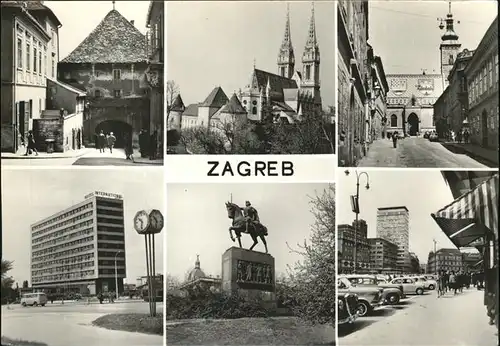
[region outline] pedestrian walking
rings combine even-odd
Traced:
[[[109,147],[111,154],[114,146],[116,141],[116,137],[114,136],[113,132],[109,132],[111,133],[107,136],[107,141],[108,149]]]
[[[398,136],[398,132],[396,132],[398,131],[394,132],[392,136],[393,146],[395,149],[397,146]]]
[[[469,138],[470,134],[468,130],[466,128],[464,131],[463,137],[464,135],[464,143],[467,144],[469,143]]]
[[[439,298],[444,295],[446,291],[445,286],[446,288],[446,275],[444,270],[443,270],[439,272],[438,277],[438,298]]]
[[[454,289],[454,295],[458,294],[457,293],[457,277],[454,271],[452,271],[449,277],[449,282],[450,290]]]
[[[104,130],[101,130],[98,136],[98,144],[100,152],[100,153],[104,153],[105,151],[106,136],[105,135],[103,131]]]
[[[27,145],[26,152],[24,155],[24,156],[28,156],[29,155],[33,152],[38,156],[38,152],[36,148],[36,144],[34,139],[33,132],[31,129],[29,132],[28,130]]]
[[[126,160],[132,160],[133,149],[132,144],[132,139],[131,134],[125,133],[124,136],[124,141]]]

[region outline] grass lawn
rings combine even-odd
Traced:
[[[335,330],[330,326],[313,326],[307,325],[293,317],[288,318],[246,318],[231,320],[206,320],[202,322],[190,322],[174,325],[167,325],[167,344],[170,345],[335,345]]]
[[[24,340],[16,339],[11,339],[7,337],[2,336],[1,339],[1,345],[4,346],[47,346],[47,344],[39,342],[28,341]]]
[[[155,317],[151,317],[147,314],[107,314],[109,315],[102,316],[92,322],[93,325],[108,329],[149,334],[164,335],[163,318],[162,314],[159,314]]]

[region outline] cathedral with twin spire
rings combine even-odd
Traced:
[[[221,87],[214,88],[203,102],[185,106],[180,93],[176,96],[170,107],[169,128],[179,130],[196,126],[211,127],[216,127],[217,124],[238,121],[262,122],[266,116],[272,116],[274,122],[284,122],[291,123],[302,121],[305,115],[320,112],[322,108],[322,103],[320,91],[320,51],[316,31],[314,11],[314,4],[312,4],[311,15],[306,43],[302,55],[302,63],[301,70],[296,69],[295,51],[292,42],[290,13],[287,7],[287,12],[284,36],[279,51],[277,61],[277,73],[273,73],[259,69],[255,65],[251,72],[249,84],[228,97]]]

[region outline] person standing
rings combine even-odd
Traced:
[[[114,132],[110,132],[109,136],[107,138],[107,144],[109,148],[111,153],[113,152],[113,148],[115,144],[116,140],[116,138],[113,133]]]
[[[25,152],[24,156],[27,156],[33,152],[35,152],[36,156],[38,156],[38,152],[36,148],[36,144],[34,138],[32,129],[28,131],[27,145],[26,154]]]
[[[126,160],[132,160],[133,149],[132,146],[132,141],[131,134],[125,133],[124,138],[125,152],[126,156]]]
[[[105,151],[106,136],[105,135],[103,131],[104,130],[101,130],[98,136],[98,144],[100,152],[100,153],[104,153]]]
[[[454,295],[458,294],[457,293],[457,278],[454,271],[452,271],[449,277],[449,282],[450,290],[453,289],[454,291]]]
[[[397,131],[392,134],[393,147],[395,148],[397,147],[398,135],[399,135]]]
[[[465,129],[463,135],[464,139],[464,143],[467,144],[469,143],[469,133],[468,129]]]

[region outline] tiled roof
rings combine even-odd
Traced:
[[[225,104],[220,111],[221,113],[234,114],[246,114],[247,112],[243,107],[235,93],[234,93],[228,103]]]
[[[185,106],[181,97],[179,93],[175,98],[170,108],[170,111],[184,111],[185,107]]]
[[[292,79],[257,69],[254,69],[252,80],[252,87],[258,89],[263,88],[265,91],[269,80],[271,92],[283,94],[283,89],[297,89],[298,87],[296,81]]]
[[[389,74],[385,76],[389,86],[389,90],[387,95],[388,99],[392,97],[397,98],[406,98],[410,99],[413,95],[418,98],[421,97],[433,97],[438,98],[443,93],[442,74]]]
[[[146,39],[142,33],[116,10],[111,10],[94,30],[82,41],[78,47],[69,54],[66,58],[61,61],[63,63],[130,63],[147,62]]]
[[[81,89],[62,82],[56,79],[54,79],[47,77],[47,80],[56,84],[66,89],[67,90],[77,94],[80,96],[86,96],[86,91],[85,91]]]
[[[188,105],[183,113],[183,117],[184,115],[189,116],[193,116],[197,117],[198,115],[198,109],[200,105],[201,104],[192,104]]]
[[[287,113],[295,113],[295,110],[287,104],[283,102],[273,102],[272,105],[283,111]]]
[[[225,105],[229,100],[224,92],[221,87],[215,87],[207,97],[205,100],[201,105],[203,107],[214,107],[219,108]]]
[[[284,99],[286,101],[297,101],[298,97],[298,90],[296,89],[283,89]]]

